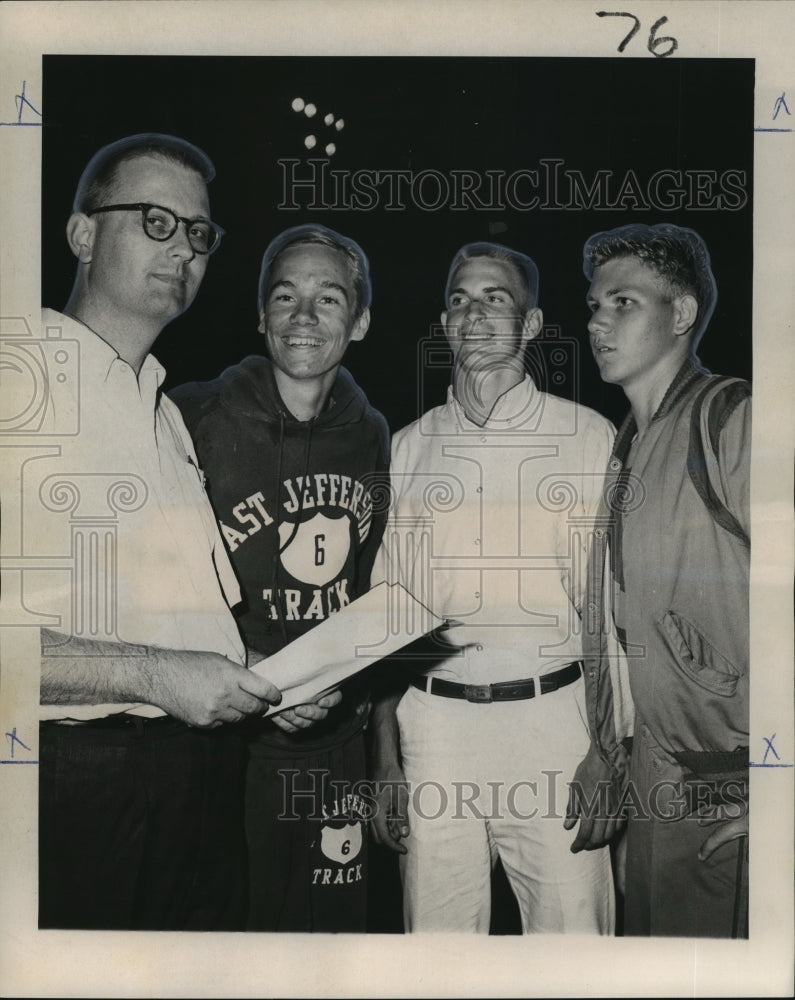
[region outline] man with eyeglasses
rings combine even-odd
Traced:
[[[158,929],[237,929],[245,916],[245,845],[242,820],[244,745],[233,724],[280,701],[279,690],[246,667],[246,653],[228,604],[239,600],[238,588],[212,513],[191,441],[176,407],[159,391],[165,372],[148,351],[163,328],[191,305],[223,230],[211,221],[207,185],[215,171],[204,152],[174,136],[146,134],[125,138],[98,151],[81,176],[66,233],[79,266],[64,313],[43,310],[46,350],[47,407],[38,433],[55,446],[28,467],[22,479],[25,544],[53,569],[27,572],[25,594],[28,607],[47,618],[42,635],[39,791],[39,927],[44,928]]]

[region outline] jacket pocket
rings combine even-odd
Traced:
[[[664,637],[677,664],[688,677],[701,687],[713,693],[727,697],[734,694],[741,674],[740,670],[724,656],[709,642],[692,622],[673,611],[668,611],[661,622]]]

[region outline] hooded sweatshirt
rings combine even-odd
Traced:
[[[234,609],[248,648],[269,656],[366,592],[387,516],[389,445],[388,426],[344,367],[340,367],[324,410],[310,421],[298,421],[288,410],[279,393],[269,359],[251,355],[212,381],[187,383],[171,393],[192,436],[210,498],[240,583],[243,601]],[[321,723],[290,736],[266,720],[255,727],[261,739],[280,747],[315,749],[336,744],[362,725],[365,717],[356,714],[357,684],[349,682],[343,689],[343,700]]]

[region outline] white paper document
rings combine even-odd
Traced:
[[[444,626],[445,622],[412,596],[401,584],[388,584],[383,582],[288,645],[284,649],[252,666],[253,671],[265,677],[282,691],[283,697],[279,705],[271,708],[266,714],[271,715],[310,701],[339,685],[342,681],[435,629]]]

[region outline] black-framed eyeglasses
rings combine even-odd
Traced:
[[[177,230],[179,223],[184,224],[187,237],[193,250],[199,254],[210,254],[217,249],[225,232],[221,227],[209,220],[200,218],[190,219],[179,216],[168,208],[147,203],[133,203],[104,206],[86,213],[90,215],[114,211],[129,211],[140,210],[143,228],[147,236],[153,240],[163,242],[171,238]]]

